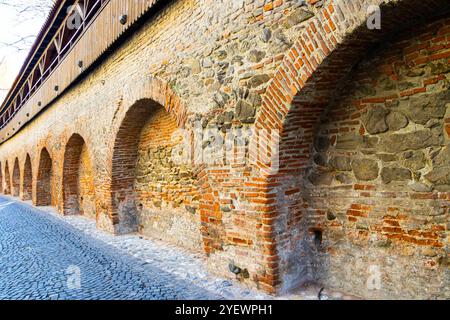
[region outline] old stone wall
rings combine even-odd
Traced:
[[[442,19],[430,25],[413,28],[374,48],[355,68],[322,117],[310,166],[303,179],[303,191],[298,195],[307,211],[307,226],[314,237],[314,231],[322,232],[321,239],[311,246],[311,268],[322,281],[350,291],[360,287],[360,295],[383,298],[393,295],[406,298],[448,297],[449,274],[448,270],[448,224],[450,180],[450,136],[445,128],[450,114],[450,66],[448,58],[438,53],[444,48],[449,48],[450,31],[448,20]]]
[[[291,45],[305,20],[313,16],[321,5],[312,6],[301,1],[276,1],[266,4],[261,1],[184,1],[171,2],[138,31],[86,78],[62,96],[35,120],[2,145],[0,152],[5,162],[12,163],[16,155],[22,161],[30,153],[34,178],[35,204],[51,203],[64,213],[64,166],[66,145],[73,133],[81,135],[90,151],[95,190],[95,203],[98,228],[120,233],[138,230],[128,225],[135,223],[140,203],[134,197],[135,170],[133,165],[120,169],[123,157],[130,152],[120,146],[131,145],[129,128],[125,130],[127,139],[118,138],[129,110],[141,99],[152,99],[174,117],[178,127],[190,126],[192,119],[205,118],[204,124],[229,126],[232,121],[249,126],[255,121],[256,111],[261,103],[260,95],[283,58],[283,52]],[[228,263],[237,258],[252,271],[265,268],[256,244],[254,229],[260,219],[255,211],[246,218],[244,209],[235,213],[230,211],[244,185],[243,172],[219,193],[207,187],[211,185],[220,190],[220,184],[228,180],[226,172],[216,171],[217,179],[211,182],[202,180],[209,174],[199,167],[194,172],[181,166],[177,170],[187,176],[184,183],[196,176],[198,181],[179,188],[184,194],[172,194],[166,204],[170,210],[158,210],[158,215],[143,215],[146,226],[154,226],[157,219],[165,223],[156,224],[171,233],[172,241],[195,248],[199,248],[199,237],[207,253],[228,248],[226,253],[211,257],[211,267],[229,276]],[[47,151],[53,169],[42,168],[41,155],[43,148]],[[200,232],[195,236],[193,227],[201,221]],[[153,227],[153,235],[163,236],[160,228]],[[153,198],[145,202],[154,210]],[[160,198],[160,193],[149,188],[145,192],[153,192]],[[138,134],[142,128],[132,121],[129,126],[139,127]],[[142,202],[143,213],[150,210]],[[222,209],[226,211],[226,218],[222,220]],[[184,218],[173,223],[173,219],[178,216]],[[203,199],[198,200],[194,193],[200,194]],[[44,190],[51,192],[42,197]],[[135,141],[139,141],[139,136],[133,136]],[[273,285],[265,285],[268,291]],[[242,172],[249,170],[241,166]],[[234,111],[237,100],[239,107]],[[22,148],[16,148],[18,141]],[[225,246],[219,245],[225,239]],[[251,90],[242,88],[248,85]],[[43,188],[44,181],[48,188]],[[220,115],[225,112],[227,117]]]
[[[11,183],[8,163],[6,161],[4,172],[4,181],[3,192],[6,194],[10,194],[11,190]]]
[[[36,182],[36,197],[35,204],[39,206],[50,206],[55,203],[55,199],[52,195],[52,189],[54,189],[52,181],[54,177],[52,159],[47,149],[43,148],[41,152],[40,151],[39,163]]]
[[[22,187],[22,199],[25,200],[32,200],[32,185],[33,181],[32,170],[31,159],[29,155],[28,153],[26,156],[23,172],[21,176],[23,180],[21,185]]]
[[[137,160],[134,186],[137,197],[139,216],[140,232],[145,235],[171,242],[180,245],[196,249],[202,249],[200,229],[199,201],[200,197],[195,181],[197,177],[193,174],[191,166],[187,163],[177,163],[176,154],[177,146],[181,142],[176,121],[162,107],[158,107],[150,116],[144,125],[140,134],[138,150],[139,154]]]
[[[20,192],[20,180],[19,161],[17,157],[14,162],[14,166],[12,176],[12,195],[18,197]]]
[[[79,187],[78,201],[79,201],[80,214],[82,214],[90,218],[96,219],[95,196],[94,173],[92,169],[92,164],[88,149],[86,144],[82,144],[79,167],[78,183]]]
[[[95,199],[95,189],[93,177],[92,165],[88,148],[83,138],[77,134],[73,134],[70,138],[66,145],[64,156],[63,177],[63,203],[65,215],[75,215],[82,214],[95,219],[96,218]]]
[[[169,2],[104,59],[102,63],[66,92],[28,125],[0,146],[0,155],[4,193],[10,193],[14,160],[18,157],[22,182],[31,170],[34,204],[53,205],[62,213],[84,214],[96,218],[98,228],[118,234],[136,232],[194,249],[203,248],[213,271],[270,292],[287,291],[306,281],[315,280],[332,287],[372,297],[400,297],[408,289],[407,296],[448,297],[448,269],[444,269],[448,244],[448,166],[445,146],[448,142],[448,106],[441,103],[448,98],[448,18],[444,0],[434,0],[427,4],[417,0],[387,1],[341,0],[316,1],[276,0],[178,0]],[[269,138],[252,133],[243,140],[244,145],[263,144],[271,137],[281,137],[278,170],[266,170],[275,163],[265,161],[269,151],[256,156],[247,149],[240,153],[244,162],[228,161],[214,150],[215,142],[230,137],[229,130],[267,129]],[[383,31],[367,31],[368,4],[383,5]],[[386,38],[417,19],[410,12],[423,16],[424,29],[410,29],[399,39]],[[382,289],[368,290],[366,282],[377,269],[383,276]],[[211,136],[195,136],[198,129],[212,132]],[[184,129],[193,140],[185,139],[177,129]],[[199,150],[204,159],[189,157]],[[178,157],[182,152],[189,159],[180,162]],[[206,160],[209,151],[214,163],[196,160]],[[435,14],[447,14],[444,18],[435,18]],[[31,169],[26,165],[29,154]]]

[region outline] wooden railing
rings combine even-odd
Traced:
[[[107,50],[118,38],[125,31],[160,0],[90,0],[91,4],[86,11],[81,24],[65,43],[58,48],[58,44],[62,43],[61,39],[64,35],[64,29],[70,15],[65,18],[46,49],[41,55],[39,61],[29,75],[15,95],[3,109],[0,116],[0,143],[4,142],[15,134],[26,123],[50,103],[73,82]],[[57,47],[57,54],[43,67],[51,49]],[[40,77],[33,79],[36,67],[40,69]],[[88,1],[79,0],[75,4],[87,5]]]

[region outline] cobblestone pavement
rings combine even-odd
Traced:
[[[114,236],[96,229],[94,221],[79,216],[61,217],[51,208],[38,209],[10,197],[0,196],[0,299],[266,299],[272,297],[245,288],[237,283],[215,277],[208,273],[202,256],[158,241],[142,239],[137,235]]]

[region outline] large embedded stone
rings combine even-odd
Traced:
[[[432,171],[425,175],[425,178],[432,183],[436,185],[450,185],[450,166],[441,166],[443,167],[438,167],[433,169]]]
[[[254,88],[266,83],[270,80],[270,77],[266,74],[260,74],[254,76],[248,80],[248,86],[252,88]]]
[[[359,85],[355,90],[355,98],[360,98],[365,97],[372,96],[376,95],[376,89],[371,85]]]
[[[231,63],[236,65],[241,66],[243,65],[243,57],[238,55],[237,55],[232,58]]]
[[[350,184],[352,183],[352,179],[348,174],[344,173],[338,173],[335,177],[335,179],[339,182],[343,184]]]
[[[450,166],[450,146],[448,146],[444,148],[434,157],[433,162],[433,166],[437,167],[442,166]]]
[[[401,73],[403,74],[403,73],[408,77],[419,77],[424,75],[425,73],[424,66],[420,66],[413,68],[411,67]]]
[[[432,128],[440,127],[441,130],[442,128],[442,124],[441,120],[437,119],[430,119],[425,125],[426,128],[434,129]]]
[[[326,156],[322,153],[318,153],[314,155],[313,159],[315,164],[325,167],[327,165],[327,161]]]
[[[419,151],[408,151],[403,155],[405,160],[404,161],[404,166],[408,168],[414,170],[419,170],[425,167],[426,162],[425,155],[422,151],[418,150]]]
[[[201,67],[200,61],[197,59],[191,59],[187,61],[191,69],[192,74],[196,74],[200,73],[202,68]]]
[[[394,154],[382,153],[378,153],[380,154],[376,154],[376,157],[384,162],[390,162],[397,161],[397,156]]]
[[[232,122],[234,115],[235,114],[231,111],[220,114],[220,115],[217,116],[217,123],[220,125],[227,123],[228,123]]]
[[[389,130],[393,131],[397,131],[407,126],[409,122],[407,118],[403,113],[395,111],[389,113],[386,117],[386,122],[389,129]]]
[[[205,68],[211,68],[213,66],[213,62],[211,58],[209,57],[205,57],[207,58],[204,58],[202,62],[202,66]]]
[[[381,174],[382,181],[386,184],[387,184],[393,181],[403,181],[410,180],[412,176],[410,170],[402,168],[394,167],[386,167],[382,169]]]
[[[182,68],[181,68],[178,74],[180,78],[187,78],[191,73],[191,68],[187,66],[186,66]]]
[[[447,59],[444,59],[444,60],[434,63],[430,64],[431,72],[434,75],[449,73],[450,71],[450,64]]]
[[[314,144],[316,151],[321,152],[327,151],[330,145],[330,141],[328,137],[324,136],[317,136],[314,141]]]
[[[308,180],[314,185],[316,186],[323,185],[327,185],[327,186],[331,185],[333,179],[333,175],[331,173],[327,172],[313,172],[308,176]]]
[[[221,61],[227,58],[228,54],[226,50],[221,50],[217,52],[216,55],[217,59]]]
[[[416,81],[403,81],[398,83],[398,88],[400,91],[404,91],[413,88],[418,87],[420,85],[420,81],[419,83],[416,79]]]
[[[357,159],[353,160],[351,165],[356,178],[359,180],[366,181],[374,180],[378,177],[379,169],[377,162],[371,159],[367,158],[363,158],[361,159]]]
[[[354,150],[359,148],[363,143],[363,137],[359,135],[353,134],[345,134],[337,137],[336,148],[337,149],[350,150]]]
[[[383,89],[388,91],[393,90],[396,88],[396,82],[391,79],[391,77],[385,75],[379,79],[378,84]]]
[[[378,137],[370,136],[363,136],[363,143],[362,148],[369,148],[369,149],[377,147],[379,140],[379,138]]]
[[[250,92],[250,93],[246,101],[250,103],[253,107],[257,107],[261,106],[262,102],[262,99],[260,94],[254,92]]]
[[[331,221],[336,219],[337,218],[335,214],[333,212],[329,211],[327,211],[327,220]]]
[[[329,162],[330,165],[335,169],[341,171],[351,171],[352,169],[351,163],[351,159],[347,157],[339,156],[335,156],[337,157],[332,157]]]
[[[433,187],[423,183],[419,182],[415,182],[409,185],[409,186],[413,191],[420,192],[431,192],[433,189]]]
[[[261,61],[266,55],[266,53],[262,51],[256,50],[252,50],[249,52],[248,59],[249,61],[255,63],[257,63]]]
[[[235,116],[236,114],[236,119],[240,120],[242,122],[246,123],[251,121],[254,120],[255,112],[256,112],[255,107],[243,100],[239,100],[236,106],[236,111]]]
[[[388,248],[392,245],[392,241],[389,239],[383,239],[382,240],[378,240],[373,244],[377,247],[382,248]]]
[[[386,117],[389,113],[386,109],[382,108],[373,108],[367,112],[362,118],[362,120],[367,131],[371,134],[376,134],[385,132],[389,129],[388,126],[386,122]]]
[[[434,118],[439,119],[443,118],[445,114],[446,110],[445,104],[450,100],[450,92],[442,92],[442,93],[431,95],[425,95],[413,97],[410,98],[408,103],[403,103],[402,110],[408,117],[412,121],[416,123],[425,125],[429,120]]]
[[[286,28],[290,28],[300,23],[309,19],[315,15],[311,12],[303,8],[300,8],[296,10],[285,19],[284,26]]]
[[[383,137],[380,144],[382,149],[387,152],[392,153],[400,152],[408,150],[416,150],[426,148],[432,146],[436,146],[440,144],[440,140],[438,136],[433,135],[431,131],[427,130],[420,130],[412,132],[403,134],[394,134]]]

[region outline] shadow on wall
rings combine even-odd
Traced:
[[[35,206],[50,206],[52,203],[51,185],[52,177],[52,160],[49,153],[45,147],[41,150],[37,177],[36,188],[36,201]]]
[[[22,199],[26,201],[32,199],[32,184],[33,180],[31,159],[29,154],[27,154],[24,166],[23,190]]]
[[[285,261],[283,268],[285,291],[295,287],[299,282],[318,281],[325,285],[373,298],[403,297],[416,298],[445,297],[448,283],[446,279],[445,225],[441,221],[447,205],[445,200],[438,200],[437,192],[450,192],[449,132],[445,130],[445,118],[450,115],[450,87],[447,80],[450,74],[448,55],[449,35],[449,18],[444,18],[402,31],[368,52],[339,85],[336,91],[330,91],[316,81],[326,78],[327,67],[337,65],[333,57],[323,63],[323,67],[299,96],[294,98],[293,109],[286,119],[286,133],[281,142],[281,163],[295,162],[302,165],[288,172],[297,172],[297,177],[284,177],[284,190],[298,190],[284,196],[276,228],[281,232],[289,232],[290,241],[279,241],[281,259]],[[330,103],[319,103],[314,97],[328,97]],[[405,280],[412,273],[415,278],[415,285]],[[378,273],[379,280],[371,280]],[[412,253],[405,257],[405,251]]]
[[[63,206],[65,215],[85,215],[91,218],[96,218],[95,205],[95,191],[91,161],[88,149],[84,139],[78,134],[73,134],[67,142],[64,155],[63,176]]]
[[[4,193],[7,194],[11,194],[11,185],[10,176],[11,178],[9,171],[8,161],[6,161],[5,168],[4,185]]]
[[[18,158],[16,158],[14,162],[13,177],[12,176],[13,181],[12,195],[15,197],[19,197],[20,193],[20,171]]]
[[[114,148],[112,182],[113,212],[117,221],[116,228],[117,233],[137,232],[190,248],[201,249],[202,245],[200,230],[199,202],[200,196],[195,183],[196,178],[189,163],[177,163],[173,158],[173,153],[177,145],[182,143],[177,124],[173,116],[157,103],[148,99],[144,99],[137,102],[128,110],[117,134]]]

